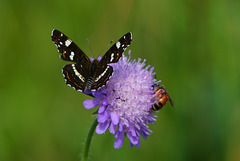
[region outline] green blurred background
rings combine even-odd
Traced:
[[[133,58],[147,59],[147,64],[154,66],[158,77],[167,88],[177,106],[174,110],[169,103],[159,112],[156,124],[149,125],[153,132],[146,140],[142,139],[140,149],[129,147],[129,140],[125,139],[123,147],[117,150],[113,148],[114,136],[108,132],[102,135],[94,134],[90,155],[90,160],[105,161],[130,161],[134,160],[143,161],[153,161],[157,160],[172,161],[233,161],[240,160],[240,85],[240,44],[240,1],[234,0],[203,0],[199,1],[187,0],[106,0],[102,1],[84,0],[44,0],[40,1],[32,0],[0,0],[0,7],[0,104],[0,161],[78,161],[89,127],[94,119],[91,115],[94,110],[86,110],[82,104],[83,100],[90,98],[65,85],[61,70],[65,62],[60,59],[57,50],[50,37],[53,28],[60,30],[73,40],[90,56],[103,55],[110,41],[115,41],[130,30],[133,34],[133,41],[130,47]],[[94,55],[91,52],[86,39],[90,40]]]

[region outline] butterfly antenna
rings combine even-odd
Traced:
[[[100,52],[103,53],[106,49],[110,48],[109,47],[113,42],[113,40],[111,40],[109,44],[108,43],[107,47],[106,47]]]
[[[90,42],[87,38],[87,42],[89,46],[91,52],[94,57],[94,54],[90,44]]]

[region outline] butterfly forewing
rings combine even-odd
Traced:
[[[113,71],[112,67],[106,64],[115,63],[121,58],[123,53],[126,49],[131,43],[132,39],[132,34],[129,32],[122,37],[114,44],[112,46],[106,53],[102,58],[99,63],[96,72],[94,82],[92,86],[95,89],[97,89],[102,86],[105,85],[112,75]]]
[[[58,52],[62,54],[61,57],[62,59],[66,61],[79,62],[85,62],[90,63],[90,61],[86,54],[70,39],[65,35],[61,32],[57,30],[53,30],[52,33],[52,41],[54,42],[58,49]]]
[[[114,44],[112,46],[106,53],[102,58],[99,63],[99,66],[106,65],[110,63],[115,63],[121,58],[123,53],[126,49],[131,43],[132,39],[132,35],[130,32],[126,34],[122,37]]]

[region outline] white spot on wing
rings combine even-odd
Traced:
[[[114,53],[112,53],[111,56],[110,62],[112,62],[114,58]]]
[[[114,73],[114,71],[113,71],[111,76],[110,76],[108,81],[106,81],[106,84],[108,83]],[[103,85],[103,86],[97,88],[99,89],[104,87],[106,85]]]
[[[101,79],[102,75],[103,77],[104,75],[107,71],[109,67],[108,65],[107,67],[102,74],[98,76],[95,80],[96,83],[99,79]]]
[[[85,79],[77,70],[74,63],[73,65],[72,63],[73,70],[76,76],[83,82],[85,81]]]
[[[52,37],[53,35],[53,31],[54,33],[55,29],[53,29],[51,35]]]
[[[68,38],[65,42],[66,47],[70,47],[68,46],[73,42],[69,39]]]
[[[71,58],[69,59],[73,61],[74,53],[75,52],[71,51],[71,55],[69,57]]]
[[[76,90],[82,92],[82,90],[80,89]]]
[[[118,40],[118,42],[116,44],[117,49],[119,49],[121,44]]]

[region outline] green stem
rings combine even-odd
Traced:
[[[87,161],[88,157],[89,150],[93,134],[95,130],[97,125],[98,125],[97,119],[96,118],[93,122],[88,134],[87,138],[83,151],[82,160],[80,161]]]

